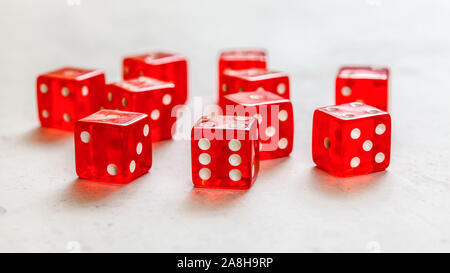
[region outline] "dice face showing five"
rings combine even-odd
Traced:
[[[192,175],[194,186],[201,188],[242,189],[249,189],[255,180],[259,169],[259,160],[257,130],[257,122],[255,118],[251,117],[217,116],[209,117],[204,116],[193,126],[191,134],[191,149]]]
[[[289,91],[289,78],[287,74],[281,72],[271,71],[264,69],[248,69],[246,70],[226,70],[221,78],[221,92],[220,97],[222,97],[219,101],[219,105],[223,105],[223,100],[223,96],[240,92],[246,92],[260,90],[265,90],[276,94],[284,98],[289,99],[290,96]]]
[[[346,67],[342,67],[338,72],[336,79],[336,85],[335,96],[337,105],[357,101],[370,105],[385,111],[388,111],[388,93],[389,69],[385,67],[355,66],[348,66]]]
[[[172,83],[175,85],[175,91],[176,95],[174,99],[175,104],[184,104],[187,99],[188,88],[187,67],[187,62],[186,58],[180,55],[176,54],[161,52],[151,52],[145,54],[127,57],[123,61],[123,79],[127,80],[128,79],[136,78],[140,76],[145,76]]]
[[[151,120],[152,141],[158,141],[172,138],[173,130],[173,126],[176,121],[176,114],[172,115],[172,111],[175,105],[175,87],[173,83],[165,82],[146,77],[141,77],[133,79],[121,81],[116,83],[108,84],[106,88],[106,108],[111,109],[117,109],[125,111],[147,113]]]
[[[103,102],[105,83],[105,77],[103,72],[99,70],[92,70],[68,67],[66,67],[38,76],[36,84],[37,90],[37,99],[39,118],[42,126],[73,131],[75,121],[92,113],[98,111]]]
[[[228,105],[221,109],[226,115],[253,116],[258,120],[260,149],[260,159],[271,159],[288,156],[292,152],[293,146],[294,125],[293,110],[291,101],[271,92],[260,90],[260,91],[236,93],[224,96],[224,105]]]
[[[390,158],[391,134],[391,119],[388,113],[374,107],[366,105],[360,102],[354,102],[352,103],[325,107],[315,110],[313,120],[312,153],[313,159],[317,166],[334,175],[344,177],[366,174],[384,170],[389,166]]]
[[[76,122],[74,135],[75,141],[75,150],[76,172],[80,178],[97,181],[106,182],[117,184],[125,184],[148,172],[152,163],[152,146],[150,130],[149,126],[151,122],[146,114],[113,110],[101,110]]]

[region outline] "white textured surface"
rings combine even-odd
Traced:
[[[0,251],[48,251],[63,252],[71,250],[92,251],[340,251],[450,251],[450,80],[450,37],[448,33],[450,6],[449,1],[323,1],[219,1],[85,1],[72,0],[66,1],[28,1],[0,1],[0,4],[0,230]],[[105,70],[109,81],[119,79],[121,56],[150,49],[167,49],[185,54],[190,60],[190,96],[203,96],[212,100],[216,97],[216,60],[218,49],[236,46],[266,47],[269,52],[270,67],[289,72],[291,76],[296,128],[294,151],[290,158],[264,163],[258,179],[249,192],[211,191],[194,191],[190,179],[190,150],[188,141],[168,141],[154,146],[154,166],[150,173],[131,184],[122,187],[77,180],[74,168],[73,141],[71,133],[39,129],[34,88],[36,74],[65,65],[100,68]],[[333,103],[334,75],[339,65],[348,63],[389,65],[392,69],[391,113],[393,118],[392,163],[387,172],[347,179],[337,179],[315,169],[310,156],[312,112],[317,107]]]

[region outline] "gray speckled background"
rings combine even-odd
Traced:
[[[106,0],[14,1],[0,1],[0,251],[92,252],[97,251],[317,251],[450,251],[450,76],[450,3],[446,1],[353,0],[335,1],[226,1],[116,1]],[[215,191],[194,191],[191,184],[189,142],[184,140],[162,142],[154,147],[154,164],[149,174],[126,186],[122,187],[77,180],[74,168],[73,136],[68,133],[39,129],[34,86],[37,74],[65,65],[105,69],[109,81],[119,80],[121,56],[150,49],[168,49],[188,56],[190,63],[190,94],[213,100],[216,95],[216,62],[219,49],[237,46],[265,47],[269,52],[269,66],[290,73],[295,114],[295,146],[291,157],[264,163],[258,179],[249,192]],[[387,172],[347,179],[334,178],[315,168],[310,156],[312,112],[315,108],[333,103],[334,76],[339,65],[349,63],[387,65],[392,68],[391,114],[393,118],[392,163]]]

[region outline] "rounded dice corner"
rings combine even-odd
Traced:
[[[44,83],[47,79],[48,78],[44,75],[38,75],[36,78],[36,85],[39,92],[40,84]]]

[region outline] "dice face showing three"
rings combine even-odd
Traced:
[[[76,172],[80,178],[97,181],[106,182],[117,184],[125,184],[148,172],[152,163],[152,144],[149,124],[150,120],[146,114],[113,110],[101,110],[76,122],[74,135],[75,141],[75,150]]]
[[[94,70],[66,67],[38,76],[36,84],[37,88],[37,99],[39,118],[42,126],[73,131],[75,121],[92,113],[98,111],[103,102],[105,83],[105,77],[103,72],[99,70]]]
[[[194,186],[202,188],[243,189],[249,189],[255,180],[259,169],[259,162],[257,130],[257,122],[255,118],[251,117],[219,116],[214,116],[210,117],[203,117],[193,126],[191,134],[191,149],[192,175]]]
[[[176,121],[176,114],[172,115],[172,111],[175,105],[175,87],[173,83],[165,82],[146,77],[141,77],[133,79],[121,81],[116,83],[108,84],[106,88],[106,108],[111,109],[117,109],[126,111],[147,113],[151,120],[152,141],[158,141],[172,138],[173,130],[173,126]]]
[[[259,126],[260,159],[271,159],[288,156],[292,152],[293,146],[294,125],[293,110],[291,101],[273,93],[260,90],[262,91],[246,92],[232,94],[224,96],[224,104],[228,106],[223,107],[223,112],[228,115],[251,116],[257,118]]]
[[[271,71],[264,69],[248,69],[246,70],[226,70],[222,76],[222,86],[221,95],[222,97],[233,93],[261,90],[265,90],[276,94],[284,98],[289,99],[290,96],[289,91],[289,78],[287,74],[281,72]],[[223,99],[218,101],[223,105]]]
[[[388,111],[388,93],[389,69],[385,67],[355,66],[348,66],[346,67],[342,67],[338,72],[336,79],[336,85],[335,96],[337,105],[357,101],[370,105],[385,111]]]
[[[354,102],[352,103],[325,107],[315,110],[313,120],[312,153],[313,159],[317,166],[334,175],[344,177],[366,174],[384,170],[389,166],[390,158],[391,134],[391,119],[388,113],[374,107],[366,105],[360,102]]]
[[[145,76],[172,83],[175,85],[175,91],[176,95],[174,99],[175,104],[184,104],[187,99],[188,88],[187,67],[187,62],[186,58],[180,55],[176,54],[161,52],[150,52],[150,53],[134,56],[124,58],[123,63],[123,79],[127,80],[128,79],[136,78],[140,76]]]

